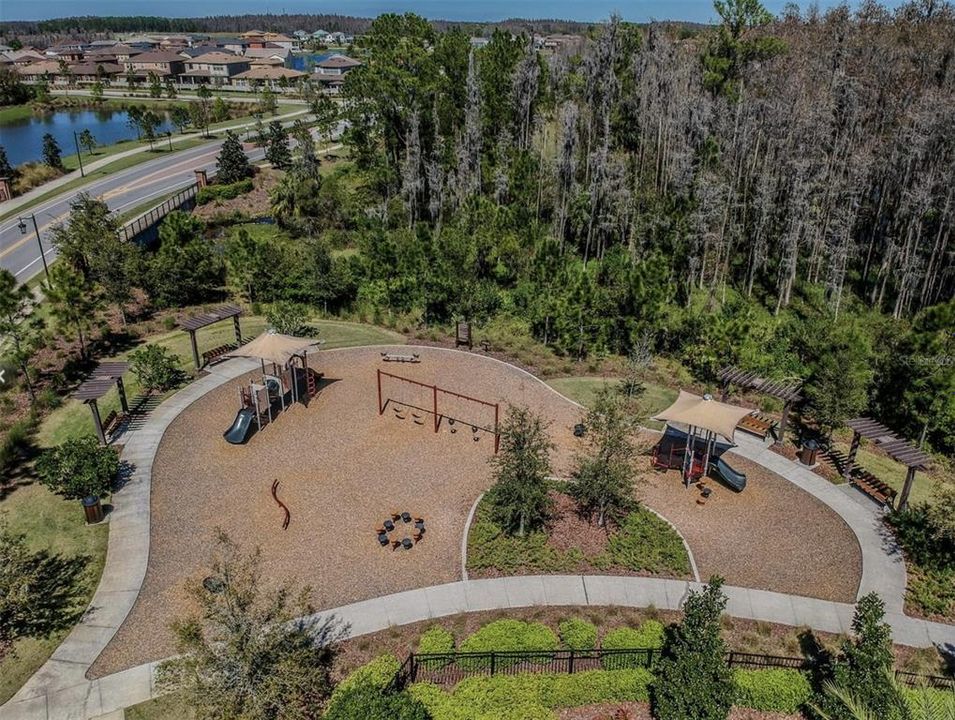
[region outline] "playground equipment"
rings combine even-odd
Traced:
[[[453,426],[457,423],[470,427],[475,441],[480,439],[478,433],[482,431],[492,434],[494,438],[494,453],[498,453],[500,440],[499,429],[499,403],[493,403],[443,388],[436,385],[425,383],[377,369],[378,415],[383,414],[389,403],[394,402],[397,406],[413,408],[432,415],[434,432],[438,433],[442,419],[446,419],[453,432],[457,431]],[[444,396],[454,398],[486,408],[493,411],[493,425],[484,424],[460,417],[455,417],[442,411],[438,399]],[[430,409],[427,401],[422,399],[420,404],[386,397],[382,387],[383,378],[430,390]],[[415,416],[415,424],[422,424],[419,416]],[[399,419],[404,419],[399,410],[395,409]]]
[[[746,486],[746,475],[735,470],[721,457],[720,457],[712,468],[714,474],[725,483],[738,492],[744,490]]]
[[[277,412],[284,412],[291,405],[301,401],[306,406],[317,393],[319,375],[308,367],[307,356],[308,349],[320,343],[315,341],[272,333],[265,333],[249,343],[227,354],[228,357],[254,357],[261,361],[261,382],[251,381],[248,387],[239,388],[240,408],[232,425],[223,435],[231,444],[241,444],[247,440],[254,420],[258,432],[273,421]],[[268,360],[270,367],[265,366]]]
[[[388,362],[411,363],[420,363],[419,353],[405,354],[382,352],[381,355],[383,361]]]
[[[277,493],[279,485],[279,480],[275,479],[272,484],[271,491],[272,496],[275,502],[281,507],[284,512],[284,518],[282,526],[283,530],[287,530],[290,524],[290,512],[288,508],[278,497]]]

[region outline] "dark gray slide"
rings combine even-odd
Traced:
[[[225,439],[232,444],[243,444],[247,438],[255,413],[253,409],[247,408],[243,408],[238,412],[234,421],[229,430],[224,433]]]
[[[716,474],[730,487],[738,492],[742,491],[746,485],[746,475],[736,471],[724,461],[722,457],[720,457],[715,467]]]

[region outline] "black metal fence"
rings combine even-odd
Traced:
[[[598,669],[611,670],[643,668],[650,669],[661,654],[659,649],[611,649],[577,650],[464,652],[409,654],[392,681],[391,688],[398,691],[415,682],[427,682],[449,687],[470,676],[517,675],[531,673],[572,673]],[[730,668],[747,669],[766,669],[775,668],[809,670],[813,664],[811,660],[801,657],[777,656],[729,651],[725,657]],[[949,677],[921,675],[907,672],[899,672],[895,675],[902,684],[955,690],[955,679]]]
[[[154,228],[164,218],[171,212],[187,207],[192,207],[199,189],[198,184],[195,183],[182,190],[142,215],[125,224],[119,231],[120,238],[125,241],[136,240]]]

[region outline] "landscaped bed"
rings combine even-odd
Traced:
[[[486,500],[481,503],[470,531],[468,546],[468,569],[471,576],[477,578],[546,573],[575,574],[615,574],[652,575],[691,579],[689,560],[679,535],[664,521],[645,508],[637,508],[618,525],[612,522],[602,529],[581,516],[573,500],[566,493],[551,491],[555,511],[546,529],[532,532],[523,538],[506,535],[491,519]]]

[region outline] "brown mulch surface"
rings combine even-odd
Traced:
[[[704,504],[699,504],[700,492],[693,487],[684,489],[678,471],[658,472],[647,469],[647,482],[637,489],[641,499],[672,522],[684,536],[692,549],[701,577],[705,579],[714,574],[723,576],[728,584],[844,602],[854,602],[861,578],[862,554],[855,535],[840,517],[823,503],[783,478],[730,451],[726,460],[735,469],[748,475],[746,489],[739,494],[715,480],[707,479],[706,484],[713,492]]]
[[[551,492],[551,497],[554,501],[552,518],[548,525],[548,535],[547,544],[561,551],[565,551],[577,548],[587,557],[597,556],[605,550],[609,537],[607,528],[599,528],[597,524],[580,515],[573,498],[564,493]]]
[[[322,353],[318,366],[326,376],[320,396],[307,408],[295,406],[243,446],[230,446],[221,436],[236,416],[240,378],[215,389],[183,412],[166,431],[153,466],[150,557],[145,581],[133,610],[89,673],[94,678],[174,653],[169,623],[192,607],[185,587],[202,579],[218,527],[246,548],[261,546],[265,584],[293,581],[311,587],[311,602],[320,609],[405,590],[458,580],[460,576],[460,545],[467,514],[476,497],[491,484],[492,437],[479,429],[493,425],[493,410],[444,396],[439,411],[459,422],[443,421],[435,435],[427,409],[432,403],[431,391],[386,378],[383,393],[391,400],[382,416],[378,416],[375,368],[495,402],[530,405],[547,417],[555,444],[554,473],[565,477],[577,442],[571,432],[581,410],[517,369],[476,354],[450,353],[418,346],[421,364],[382,363],[379,348],[360,348]],[[858,572],[853,573],[854,539],[839,517],[781,478],[758,481],[754,472],[746,492],[727,501],[718,489],[705,509],[683,508],[691,494],[682,490],[674,472],[645,498],[648,504],[672,520],[688,538],[702,570],[723,574],[729,583],[823,596],[823,588],[857,584]],[[427,530],[424,541],[408,551],[379,547],[374,530],[395,510],[425,517]],[[282,512],[269,495],[273,480],[278,479],[280,498],[291,510],[291,526],[282,531]],[[817,556],[826,561],[830,554],[840,557],[839,567],[811,565]],[[786,530],[768,542],[767,524]]]
[[[253,218],[271,215],[271,208],[270,193],[277,183],[282,173],[269,168],[258,169],[253,178],[253,190],[238,197],[230,200],[218,200],[195,207],[191,214],[201,219],[207,221],[230,216],[234,213],[238,213],[245,217]]]
[[[559,720],[652,720],[649,703],[626,702],[624,703],[607,703],[562,710],[557,713]],[[802,715],[791,715],[780,713],[762,712],[745,708],[733,707],[730,713],[729,720],[801,720]]]

